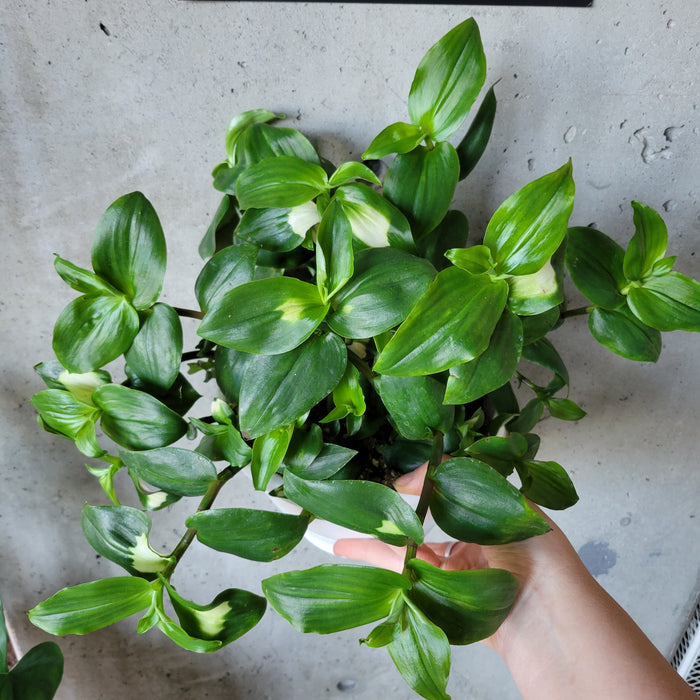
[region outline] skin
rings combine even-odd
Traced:
[[[552,528],[549,533],[520,542],[494,546],[483,546],[460,542],[454,544],[445,557],[447,543],[422,545],[418,550],[419,557],[446,570],[501,568],[512,572],[520,581],[520,592],[511,613],[495,634],[482,642],[504,658],[524,700],[698,700],[695,694],[625,612],[589,574],[563,532],[544,514]],[[334,550],[336,554],[398,571],[403,569],[405,550],[371,539],[346,539],[337,541]],[[396,490],[408,494],[420,494],[426,470],[426,465],[396,481]]]

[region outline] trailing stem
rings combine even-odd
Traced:
[[[229,466],[219,473],[216,480],[211,483],[197,508],[197,512],[208,510],[212,505],[223,485],[241,469],[237,467]],[[189,527],[170,555],[174,560],[162,573],[165,578],[169,579],[177,565],[194,539],[197,531]]]
[[[576,316],[588,314],[593,310],[594,306],[588,306],[584,307],[580,307],[564,311],[561,314],[561,318],[564,319]]]
[[[204,313],[201,311],[186,309],[179,307],[173,307],[176,312],[179,316],[200,319],[200,320],[204,318]]]
[[[427,513],[432,495],[434,483],[432,477],[436,469],[442,461],[443,449],[443,433],[437,430],[433,433],[433,444],[424,482],[416,512],[421,523],[424,523]],[[418,545],[414,542],[410,542],[407,548],[405,559],[406,562],[415,557]]]

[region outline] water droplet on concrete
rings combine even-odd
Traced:
[[[597,576],[608,573],[616,564],[617,556],[616,552],[609,548],[608,543],[591,541],[582,546],[578,551],[579,556],[586,567],[593,576]]]
[[[336,686],[339,691],[344,692],[349,692],[355,690],[357,686],[357,682],[351,679],[345,679],[338,682]]]
[[[565,143],[569,144],[573,141],[576,135],[577,131],[576,127],[572,125],[566,131],[563,138]]]

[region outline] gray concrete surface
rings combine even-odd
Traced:
[[[291,3],[13,0],[0,9],[0,221],[2,225],[1,321],[2,457],[0,496],[0,591],[24,649],[48,637],[28,623],[23,612],[61,587],[120,572],[117,567],[96,557],[80,532],[79,515],[83,502],[105,502],[79,455],[67,442],[37,430],[29,397],[42,386],[31,366],[50,357],[51,325],[73,294],[52,271],[53,252],[87,267],[92,230],[105,207],[123,193],[140,188],[157,207],[168,238],[170,264],[164,292],[166,301],[185,307],[194,303],[192,284],[198,268],[196,246],[218,202],[208,174],[224,153],[223,136],[231,115],[257,106],[286,112],[331,159],[356,158],[384,125],[406,117],[406,98],[415,66],[426,49],[454,24],[473,14],[479,22],[489,62],[488,82],[498,80],[499,111],[493,141],[477,170],[457,193],[477,235],[497,205],[519,186],[573,158],[578,200],[571,222],[596,225],[622,242],[632,233],[630,199],[638,199],[662,211],[669,226],[671,251],[682,256],[681,271],[700,278],[697,85],[700,20],[694,0],[597,0],[593,9]],[[698,591],[700,524],[698,445],[700,377],[700,336],[668,334],[657,365],[628,364],[595,344],[583,323],[572,321],[557,333],[556,343],[571,367],[572,395],[591,415],[577,425],[547,420],[542,426],[543,456],[567,465],[579,489],[581,503],[557,517],[602,584],[619,600],[663,652],[670,653]],[[304,698],[406,699],[413,697],[383,651],[358,647],[362,629],[330,638],[300,635],[272,612],[252,633],[215,655],[195,656],[181,651],[155,631],[137,637],[132,619],[90,636],[59,639],[67,663],[59,700],[112,700],[123,697],[297,700]],[[253,564],[194,548],[179,584],[185,594],[204,602],[223,586],[256,587],[270,573],[329,560],[306,544],[294,556],[272,565]],[[455,650],[449,689],[455,698],[511,700],[519,697],[504,665],[488,650],[477,645]],[[166,548],[176,541],[185,512],[176,508],[154,527],[154,543]]]

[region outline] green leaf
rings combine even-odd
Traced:
[[[89,405],[93,405],[92,396],[94,389],[103,384],[111,383],[111,378],[108,372],[101,370],[85,373],[71,373],[63,369],[61,365],[56,360],[56,368],[60,370],[54,375],[56,382],[52,385],[56,388],[68,390],[77,400]],[[42,363],[42,368],[34,367],[46,381],[46,373],[43,367],[48,363]]]
[[[307,202],[294,207],[259,209],[249,209],[245,211],[236,230],[236,235],[238,239],[274,252],[287,252],[293,250],[303,243],[307,232],[320,221],[318,210],[314,202]]]
[[[510,572],[500,569],[492,569],[456,571],[445,571],[419,559],[412,559],[406,565],[416,576],[411,589],[407,594],[410,599],[430,620],[444,631],[451,644],[469,644],[491,636],[504,621],[513,605],[519,588],[518,579]]]
[[[328,189],[328,178],[322,167],[295,156],[282,155],[275,157],[267,158],[247,168],[237,180],[236,193],[240,207],[244,209],[253,208],[257,209],[271,207],[280,208],[295,207],[311,200]]]
[[[444,461],[435,471],[433,477],[435,487],[431,501],[431,511],[440,528],[449,535],[463,541],[481,544],[501,544],[525,539],[548,531],[549,527],[546,521],[531,508],[517,489],[495,470],[480,461],[460,457]]]
[[[660,331],[682,330],[700,332],[700,282],[676,272],[670,272],[662,277],[651,277],[640,287],[631,286],[628,296],[628,304],[635,316],[645,324]]]
[[[263,109],[255,109],[246,111],[233,117],[228,126],[225,143],[227,154],[231,163],[235,163],[235,156],[236,144],[241,134],[253,124],[264,123],[277,119],[283,118],[284,115],[278,115]]]
[[[135,452],[120,451],[120,456],[130,471],[149,484],[168,493],[180,496],[191,496],[204,495],[217,476],[216,468],[212,462],[202,455],[184,448],[174,447],[165,447],[157,449]]]
[[[110,625],[148,607],[151,599],[152,591],[151,584],[144,578],[128,576],[103,579],[63,589],[28,612],[29,619],[36,626],[51,634],[57,635],[74,634],[86,634]]]
[[[380,247],[389,246],[402,249],[410,253],[416,251],[409,223],[404,215],[386,199],[372,188],[360,183],[350,183],[338,189],[334,199],[342,204],[342,208],[348,219],[356,247]]]
[[[456,248],[446,251],[445,256],[449,260],[456,266],[473,274],[478,274],[487,272],[493,268],[493,262],[490,251],[485,245],[476,245],[466,248]]]
[[[232,244],[233,234],[239,219],[234,197],[225,194],[218,207],[213,219],[201,241],[198,248],[198,253],[202,259],[206,259],[210,257],[220,250]]]
[[[539,271],[560,246],[566,234],[568,221],[573,208],[574,196],[571,161],[559,169],[530,183],[509,197],[496,211],[486,229],[484,244],[489,248],[496,263],[496,273],[514,275],[527,275]]]
[[[395,122],[382,130],[373,140],[368,148],[362,155],[363,160],[376,159],[380,159],[392,153],[406,153],[412,150],[421,143],[425,135],[421,127],[403,122]]]
[[[501,387],[515,372],[522,352],[523,338],[522,325],[519,318],[506,309],[497,324],[486,350],[473,360],[451,368],[445,392],[444,400],[445,404],[458,404],[469,403]]]
[[[7,675],[0,673],[0,699],[5,700],[51,700],[55,695],[62,679],[64,663],[63,655],[58,645],[52,642],[43,642],[30,649],[19,661]]]
[[[134,308],[123,296],[91,295],[79,297],[66,306],[57,319],[53,333],[53,349],[61,364],[70,371],[76,373],[85,373],[96,369],[115,359],[128,349],[139,329],[138,315]]]
[[[2,600],[0,598],[0,675],[6,674],[8,672],[7,655],[8,641],[7,630]]]
[[[430,261],[435,267],[439,271],[449,266],[447,254],[450,250],[461,249],[466,244],[469,233],[469,223],[466,217],[460,210],[449,210],[435,229],[421,238],[418,244],[421,256]],[[477,273],[485,270],[479,269]]]
[[[140,450],[161,447],[176,441],[186,433],[187,423],[176,413],[155,398],[143,392],[114,384],[106,384],[97,388],[93,393],[93,401],[102,411],[101,426],[106,435],[118,444],[131,450]]]
[[[59,434],[75,442],[77,448],[88,457],[98,457],[104,452],[97,443],[95,428],[95,422],[100,414],[99,410],[92,405],[84,403],[75,398],[70,392],[57,389],[47,389],[39,392],[33,396],[30,402],[37,410],[43,427]]]
[[[148,537],[151,527],[151,520],[148,515],[137,509],[125,506],[92,506],[85,504],[81,514],[81,524],[85,537],[97,553],[118,564],[134,576],[146,574],[145,578],[153,579],[155,574],[163,571],[175,560],[156,552],[149,546]]]
[[[234,152],[234,158],[236,166],[251,166],[265,159],[282,156],[289,157],[295,157],[312,164],[320,164],[319,156],[307,138],[297,130],[290,128],[258,123],[248,126],[241,134],[237,141]]]
[[[377,390],[393,421],[398,432],[404,437],[411,440],[430,439],[436,429],[446,434],[452,427],[454,420],[454,407],[442,405],[445,392],[444,384],[430,376],[420,376],[404,377],[382,376],[377,385]]]
[[[119,290],[115,289],[113,286],[90,271],[79,267],[57,255],[54,260],[54,267],[61,278],[74,289],[84,294],[91,295],[107,295],[120,296]]]
[[[423,542],[423,530],[421,524],[412,508],[405,502],[397,492],[381,484],[368,481],[340,480],[326,481],[304,480],[285,469],[284,478],[284,490],[285,496],[318,517],[359,532],[370,534],[387,543],[402,546],[410,539],[418,543]]]
[[[566,265],[572,280],[578,289],[594,304],[607,309],[617,309],[624,305],[625,299],[620,291],[627,283],[623,270],[624,251],[620,245],[603,233],[592,228],[582,227],[568,228],[566,255]]]
[[[329,564],[302,571],[293,571],[272,576],[262,581],[263,592],[274,609],[300,631],[327,634],[371,623],[389,614],[393,603],[398,594],[410,586],[409,580],[397,573],[373,567]]]
[[[157,214],[151,204],[141,192],[134,192],[118,199],[108,208],[98,223],[92,247],[92,264],[96,274],[127,295],[135,309],[141,310],[150,307],[159,298],[166,266],[166,247],[164,235]]]
[[[582,409],[573,401],[567,398],[555,398],[551,397],[546,400],[546,404],[552,416],[559,419],[572,421],[576,421],[585,417],[586,412]]]
[[[626,307],[613,310],[608,310],[600,308],[593,309],[589,317],[589,329],[594,338],[601,344],[613,352],[628,359],[637,361],[656,362],[660,354],[662,345],[661,332],[644,324]]]
[[[393,248],[378,248],[360,251],[355,256],[354,275],[332,301],[332,309],[327,318],[328,325],[341,336],[352,338],[367,338],[381,333],[401,323],[424,292],[435,275],[435,270],[429,262]]]
[[[182,497],[160,490],[153,490],[144,482],[140,480],[136,473],[129,471],[129,475],[134,485],[137,495],[142,506],[147,510],[151,511],[160,510],[178,501]]]
[[[207,312],[197,332],[201,336],[218,344],[245,352],[269,354],[283,353],[295,348],[310,336],[326,315],[329,305],[323,302],[316,286],[290,277],[276,277],[248,282],[229,291],[219,298]]]
[[[459,158],[460,166],[459,180],[466,178],[474,168],[483,154],[491,134],[496,112],[497,103],[493,85],[486,94],[473,121],[468,130],[456,149]]]
[[[325,210],[318,228],[316,246],[316,281],[321,297],[325,301],[329,299],[340,290],[353,274],[354,263],[352,243],[352,232],[349,220],[340,201],[334,198]]]
[[[382,184],[375,173],[369,167],[363,163],[357,162],[345,162],[339,166],[331,176],[329,180],[329,186],[333,188],[347,184],[355,180],[363,180],[378,186]]]
[[[568,372],[561,357],[550,341],[546,337],[524,346],[522,355],[523,359],[530,361],[553,372],[555,376],[548,388],[551,393],[569,384],[569,377]],[[519,432],[529,432],[520,430]]]
[[[255,246],[246,244],[239,244],[227,247],[215,254],[203,267],[195,283],[195,293],[201,309],[206,311],[229,290],[244,283],[252,281],[258,250]]]
[[[335,388],[332,393],[334,405],[334,409],[323,419],[319,422],[326,423],[335,420],[339,420],[351,414],[358,417],[363,415],[366,410],[366,404],[363,390],[360,381],[359,371],[352,363],[348,362],[343,376],[338,384]]]
[[[510,276],[506,278],[509,286],[508,305],[509,309],[518,315],[537,315],[559,305],[564,301],[563,276],[559,274],[549,260],[541,269],[534,273],[526,275]]]
[[[666,225],[660,215],[649,207],[637,201],[632,201],[635,232],[624,255],[623,267],[625,276],[628,280],[635,281],[647,276],[652,272],[655,264],[665,256],[668,237]]]
[[[254,561],[267,562],[276,560],[286,555],[299,543],[305,534],[308,523],[308,517],[244,508],[222,508],[201,511],[189,517],[186,522],[187,527],[197,531],[197,537],[201,543],[215,550],[228,553]]]
[[[525,456],[528,450],[528,441],[523,435],[514,432],[506,436],[489,436],[475,441],[465,449],[467,455],[485,463],[495,469],[503,476],[508,476],[516,466],[517,462]]]
[[[529,401],[516,418],[512,419],[507,424],[508,431],[523,433],[528,433],[539,421],[542,415],[544,407],[544,402],[539,398],[534,398]]]
[[[440,272],[379,356],[374,368],[378,373],[396,375],[412,375],[429,374],[441,371],[478,357],[488,346],[492,334],[505,306],[507,294],[507,284],[501,280],[494,281],[487,275],[474,275],[453,266]]]
[[[324,444],[315,459],[307,466],[300,467],[294,466],[288,466],[288,469],[298,476],[304,479],[326,479],[332,477],[344,467],[357,453],[356,451],[336,444]]]
[[[436,141],[444,141],[460,127],[483,86],[486,74],[486,61],[477,24],[471,17],[452,29],[429,49],[417,68],[408,99],[408,110],[412,122],[420,127]]]
[[[290,442],[293,430],[293,425],[278,428],[256,438],[253,444],[251,462],[251,472],[254,486],[256,490],[265,490],[271,478],[281,465]]]
[[[234,641],[256,626],[264,614],[267,605],[266,600],[262,597],[241,589],[226,589],[216,596],[212,602],[207,605],[200,605],[185,599],[167,581],[163,581],[183,630],[192,637],[197,639],[221,641],[221,647]]]
[[[214,356],[215,372],[216,383],[226,398],[234,404],[238,403],[242,379],[249,362],[255,357],[255,355],[238,351],[231,348],[227,348],[222,346],[217,346]]]
[[[551,461],[539,461],[531,460],[523,462],[521,477],[523,481],[521,492],[534,502],[546,508],[557,510],[562,510],[572,506],[580,499],[568,474],[558,463]]]
[[[387,647],[393,661],[406,682],[421,696],[430,700],[449,700],[450,696],[445,692],[450,668],[450,646],[446,635],[440,628],[430,622],[412,602],[407,601],[402,613],[401,631]]]
[[[156,303],[149,312],[131,346],[124,355],[131,373],[136,374],[144,386],[152,386],[165,392],[172,386],[179,373],[181,363],[183,341],[181,324],[178,314],[171,306],[161,303]]]
[[[347,353],[344,342],[332,332],[313,336],[298,348],[283,354],[270,356],[259,355],[250,360],[242,380],[239,412],[240,428],[254,438],[280,427],[292,423],[307,412],[333,390],[344,374],[347,362]],[[298,377],[303,377],[304,381],[300,382]]]
[[[522,324],[523,332],[523,344],[527,345],[540,339],[556,327],[560,319],[560,311],[557,306],[545,312],[532,316],[525,316],[520,319]]]
[[[384,193],[388,200],[400,209],[407,217],[415,238],[419,239],[434,229],[448,212],[459,177],[459,161],[456,151],[450,143],[444,141],[437,144],[431,149],[421,146],[408,153],[397,155],[388,170],[384,182]]]

